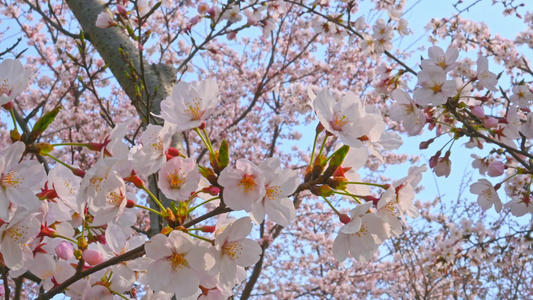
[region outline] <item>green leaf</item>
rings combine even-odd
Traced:
[[[224,139],[221,144],[218,153],[218,165],[221,171],[222,170],[229,164],[229,147],[228,142]]]
[[[31,143],[35,141],[47,128],[53,121],[61,109],[60,105],[52,110],[43,115],[42,117],[38,119],[33,128],[29,136],[29,138],[28,142]]]

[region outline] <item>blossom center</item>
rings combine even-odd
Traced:
[[[198,98],[194,98],[192,101],[192,103],[190,102],[186,104],[188,104],[187,107],[188,107],[185,111],[191,118],[193,120],[201,120],[202,116],[202,114],[200,108],[200,102]]]
[[[29,228],[28,226],[14,226],[4,232],[4,236],[8,234],[9,238],[19,245],[24,245],[24,243],[28,240]]]
[[[171,188],[174,189],[180,189],[184,182],[183,176],[185,175],[182,171],[180,175],[179,171],[176,169],[174,169],[173,172],[169,172],[167,176],[167,179]],[[182,177],[179,176],[181,175]]]
[[[357,235],[359,237],[366,236],[368,233],[368,229],[366,225],[362,224],[360,229],[359,232],[354,233],[353,235]]]
[[[163,147],[164,145],[163,140],[160,135],[156,133],[156,137],[153,139],[153,143],[150,145],[153,150],[162,152],[164,147]]]
[[[437,65],[441,67],[442,69],[446,69],[447,65],[445,59],[446,58],[440,57],[438,58],[437,59]]]
[[[433,86],[430,87],[431,91],[432,89],[434,93],[436,93],[440,92],[443,84],[437,83],[433,83]]]
[[[228,256],[230,259],[234,260],[239,258],[242,253],[243,248],[241,244],[236,242],[232,243],[229,243],[225,244],[222,248],[224,255]]]
[[[247,193],[253,190],[256,185],[255,180],[255,176],[251,175],[245,174],[242,178],[238,185],[239,186],[243,186],[245,193]]]
[[[177,271],[177,269],[182,269],[189,266],[189,265],[186,259],[185,260],[185,255],[177,253],[173,253],[169,258],[168,260],[171,266],[173,271]]]
[[[115,206],[119,206],[122,201],[123,201],[124,197],[124,196],[121,191],[120,193],[114,192],[110,192],[109,194],[108,192],[106,199],[107,203]]]
[[[339,116],[339,115],[336,111],[334,114],[334,120],[329,122],[331,123],[330,124],[334,130],[338,131],[342,131],[343,126],[347,124],[348,122],[348,121],[345,115]]]
[[[274,200],[280,196],[281,194],[281,188],[278,186],[270,186],[266,189],[266,193],[265,198],[269,200]]]
[[[19,173],[17,171],[14,171],[1,175],[0,186],[8,187],[7,186],[13,187],[17,187],[21,185],[25,178],[23,177],[21,178]]]
[[[0,96],[5,94],[5,95],[9,96],[11,95],[11,91],[8,79],[4,79],[3,82],[0,82]]]

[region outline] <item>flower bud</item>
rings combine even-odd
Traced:
[[[424,149],[428,149],[429,145],[434,141],[433,137],[432,139],[430,139],[426,141],[421,142],[419,146],[419,148],[420,150]]]
[[[492,177],[496,177],[501,176],[504,172],[505,168],[505,164],[503,162],[496,160],[489,163],[488,172],[487,174]]]
[[[339,220],[344,224],[346,224],[350,222],[351,221],[350,217],[346,214],[340,214],[339,216]]]
[[[202,189],[202,192],[210,194],[211,196],[215,196],[219,195],[221,189],[215,186],[212,185],[208,187]]]
[[[63,241],[55,248],[55,252],[58,257],[64,260],[69,260],[73,258],[74,256],[74,249],[71,243],[64,241]]]
[[[105,258],[103,254],[99,251],[94,249],[87,249],[83,254],[82,256],[83,260],[87,262],[88,264],[92,266],[97,265],[103,262],[104,262]]]
[[[314,195],[327,197],[333,195],[333,190],[327,185],[323,185],[319,186],[314,186],[309,189]]]
[[[484,126],[487,128],[492,128],[498,125],[498,120],[492,117],[486,117],[483,121]]]
[[[216,228],[216,226],[209,226],[207,225],[202,227],[202,232],[212,233],[215,232]]]
[[[480,106],[471,106],[471,111],[473,115],[481,119],[485,118],[485,114],[482,107]]]

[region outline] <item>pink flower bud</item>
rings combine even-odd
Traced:
[[[503,162],[496,160],[490,163],[488,168],[488,172],[487,174],[492,177],[496,177],[501,176],[504,172],[505,168],[505,164]]]
[[[247,25],[252,26],[256,26],[258,23],[258,21],[256,17],[252,15],[251,15],[247,17]]]
[[[481,119],[485,118],[485,114],[482,107],[480,106],[474,106],[470,108],[472,109],[471,110],[472,114]]]
[[[101,263],[105,260],[104,256],[100,251],[92,249],[88,249],[83,253],[82,257],[88,264],[92,266],[97,265]]]
[[[339,217],[340,221],[344,224],[346,224],[350,222],[351,221],[350,217],[346,214],[340,214]]]
[[[198,24],[199,20],[200,20],[198,16],[195,16],[190,19],[190,23],[191,25],[195,25]]]
[[[483,121],[484,126],[487,128],[492,128],[498,125],[498,120],[492,117],[486,117]]]
[[[64,260],[69,260],[73,258],[74,256],[74,249],[71,243],[64,241],[62,241],[57,247],[56,245],[55,251],[58,257]]]
[[[124,6],[120,5],[117,5],[117,9],[118,13],[125,16],[127,15],[127,11]]]
[[[215,17],[216,12],[214,7],[210,7],[212,8],[209,8],[207,12],[212,18]]]
[[[234,31],[232,31],[227,34],[227,39],[230,40],[234,40],[236,37],[237,33]]]

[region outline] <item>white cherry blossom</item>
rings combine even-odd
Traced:
[[[322,90],[316,97],[313,102],[313,107],[321,123],[325,129],[338,136],[341,141],[348,146],[357,147],[361,147],[362,143],[358,138],[368,134],[375,124],[375,120],[373,116],[367,115],[362,102],[355,94],[347,94],[337,101],[327,90]]]
[[[279,158],[269,158],[258,165],[265,177],[265,186],[266,194],[261,201],[256,204],[251,212],[251,216],[255,223],[260,224],[264,219],[266,213],[272,221],[282,226],[286,226],[296,217],[296,213],[293,202],[287,196],[293,193],[299,185],[299,177],[297,172],[293,170],[287,169],[282,170]]]
[[[46,174],[42,165],[38,162],[34,160],[30,160],[19,162],[25,150],[25,145],[21,142],[16,142],[8,147],[0,153],[0,219],[7,220],[9,209],[11,203],[22,207],[31,212],[40,208],[41,203],[34,193],[34,189],[38,188],[46,178]]]
[[[161,102],[161,116],[164,120],[177,125],[177,130],[182,131],[200,126],[214,111],[218,103],[218,97],[219,91],[217,83],[211,79],[207,79],[202,81],[188,83],[181,81],[176,84],[173,89],[171,95]]]
[[[502,203],[499,197],[497,192],[493,186],[488,180],[484,179],[479,179],[478,182],[474,183],[470,185],[470,192],[474,194],[478,195],[477,201],[480,206],[483,210],[489,210],[493,205],[498,213],[502,210]]]
[[[389,111],[389,115],[392,120],[397,121],[403,121],[403,125],[405,129],[410,136],[416,135],[420,133],[426,122],[426,118],[423,110],[419,109],[411,98],[406,92],[402,90],[397,89],[392,92],[392,98],[398,102],[392,105]]]
[[[0,105],[6,104],[10,102],[24,90],[28,83],[29,78],[31,73],[29,70],[25,70],[23,66],[19,60],[5,59],[0,64]]]

